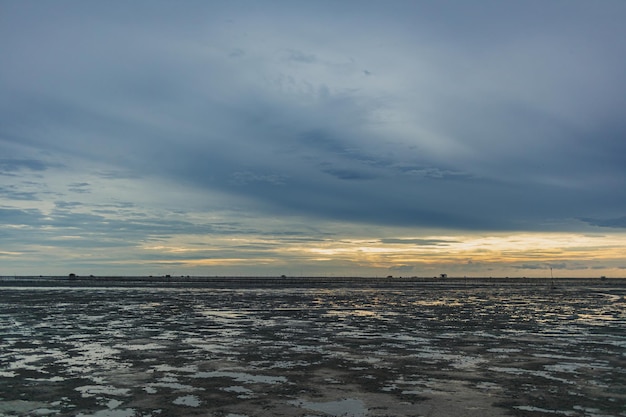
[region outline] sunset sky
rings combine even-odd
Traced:
[[[411,276],[547,276],[574,277],[626,277],[626,0],[432,1],[0,1],[0,275],[174,275]]]

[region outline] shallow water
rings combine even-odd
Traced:
[[[474,415],[521,415],[626,416],[626,290],[623,286],[569,285],[553,289],[544,285],[420,286],[398,289],[370,288],[245,288],[233,289],[161,288],[0,288],[0,416],[27,415],[76,416],[145,416],[190,415],[200,410],[208,416],[335,415],[419,415],[425,406],[452,397],[485,406]]]

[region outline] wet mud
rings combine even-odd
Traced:
[[[277,416],[626,416],[626,286],[592,283],[560,285],[556,288],[542,284],[473,285],[460,283],[443,286],[416,285],[399,288],[318,288],[273,286],[260,288],[166,288],[144,287],[102,288],[0,287],[0,416],[95,416],[99,417],[196,416],[234,417]]]

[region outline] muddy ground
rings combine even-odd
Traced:
[[[54,286],[21,287],[13,285],[0,286],[0,416],[96,416],[100,417],[163,416],[201,416],[230,417],[283,416],[626,416],[626,283],[598,282],[535,283],[488,282],[477,285],[461,281],[444,285],[421,283],[394,288],[343,285],[328,289],[317,286],[276,285],[218,288],[124,286],[120,287]]]

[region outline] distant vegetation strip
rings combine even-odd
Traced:
[[[509,278],[475,277],[471,278],[459,277],[377,277],[294,277],[282,276],[278,277],[230,276],[85,276],[71,275],[67,276],[0,276],[0,286],[39,287],[50,287],[54,286],[67,287],[169,287],[225,288],[301,287],[308,288],[398,288],[420,286],[462,287],[522,285],[566,287],[572,285],[592,285],[626,286],[626,278],[533,278]]]

